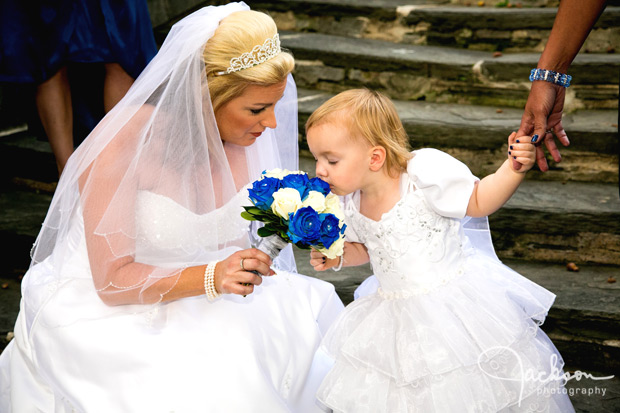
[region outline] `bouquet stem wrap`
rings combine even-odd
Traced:
[[[272,235],[268,237],[261,238],[255,248],[256,248],[270,256],[273,261],[279,254],[289,243],[277,235]]]

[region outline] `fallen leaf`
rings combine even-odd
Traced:
[[[503,55],[502,52],[497,51],[493,53],[493,57],[501,57]]]
[[[579,271],[579,267],[573,262],[568,262],[570,263],[567,263],[566,267],[568,271],[576,272]]]
[[[478,1],[477,4],[479,7],[483,7],[485,4],[485,2],[483,1]]]
[[[7,283],[2,283],[1,286],[2,289],[7,289],[9,286],[9,284]]]
[[[497,110],[496,108],[496,113],[503,113],[503,110],[498,108]]]
[[[612,276],[611,276],[607,279],[607,283],[615,283],[616,281],[616,279]]]

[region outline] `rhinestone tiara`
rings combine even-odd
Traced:
[[[235,57],[230,60],[230,66],[224,71],[216,72],[216,75],[224,75],[250,68],[271,59],[279,54],[281,52],[279,34],[277,33],[271,38],[267,38],[263,44],[254,46],[251,52],[243,53],[240,57]]]

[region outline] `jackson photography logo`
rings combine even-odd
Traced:
[[[532,386],[539,382],[546,386],[552,382],[557,382],[555,386],[538,387],[537,392],[549,396],[558,393],[567,394],[571,396],[575,394],[594,395],[600,395],[605,396],[606,388],[598,386],[566,389],[565,384],[572,380],[580,381],[585,380],[603,381],[613,379],[615,375],[596,377],[589,373],[577,370],[571,373],[562,371],[558,366],[559,362],[557,355],[553,353],[549,359],[549,371],[537,371],[530,368],[526,369],[520,355],[511,348],[504,346],[498,346],[487,349],[478,356],[478,367],[488,376],[499,380],[516,382],[520,382],[519,400],[518,404],[520,408],[526,384]],[[508,369],[513,374],[502,376],[498,358],[504,361],[513,356],[512,368]]]

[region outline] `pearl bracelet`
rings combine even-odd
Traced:
[[[210,301],[213,301],[218,298],[221,294],[217,292],[214,282],[215,269],[218,262],[214,261],[209,263],[206,267],[204,277],[204,287],[207,299]]]
[[[572,78],[570,75],[564,74],[550,70],[541,69],[535,68],[537,69],[532,69],[529,79],[530,81],[541,80],[545,81],[568,88],[570,86],[570,82]]]
[[[332,267],[332,270],[337,272],[341,270],[343,265],[344,260],[343,257],[344,254],[339,257],[339,263],[336,267]]]

